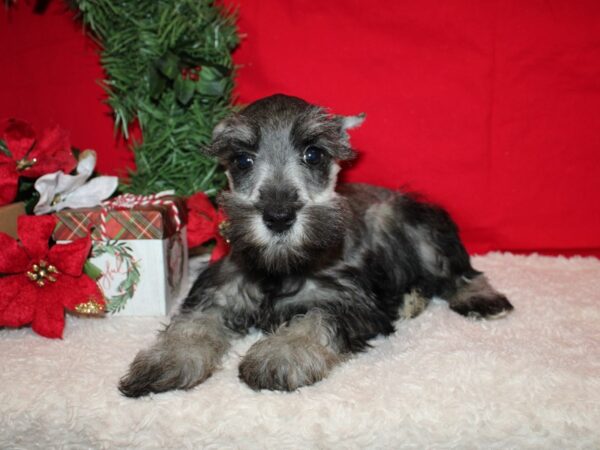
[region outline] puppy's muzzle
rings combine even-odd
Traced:
[[[262,218],[263,222],[267,228],[276,233],[282,233],[290,229],[296,221],[298,210],[302,208],[302,202],[299,201],[299,197],[297,189],[289,185],[283,183],[279,185],[272,185],[262,188],[261,187],[259,201],[256,206],[258,210],[262,212]]]
[[[275,205],[273,206],[269,206],[264,209],[262,217],[266,227],[277,233],[281,233],[291,228],[296,220],[296,209],[290,206]]]

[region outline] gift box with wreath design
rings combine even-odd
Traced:
[[[161,197],[159,201],[140,202],[132,206],[122,207],[117,205],[63,210],[54,215],[59,219],[53,235],[56,241],[70,241],[91,233],[93,244],[92,254],[86,266],[86,271],[97,280],[107,300],[107,311],[115,314],[148,316],[168,314],[183,286],[187,284],[187,258],[185,205],[182,199],[175,197]]]

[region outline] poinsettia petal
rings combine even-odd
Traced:
[[[9,163],[0,165],[0,206],[10,203],[15,199],[17,194],[18,180],[19,176],[16,171],[16,167],[12,161]]]
[[[22,247],[18,245],[17,241],[7,234],[0,232],[0,274],[7,274],[22,273],[29,269],[31,262],[30,258]]]
[[[187,235],[188,247],[192,248],[207,242],[208,241],[216,238],[217,231],[215,222],[205,216],[198,214],[193,210],[188,214]]]
[[[60,209],[67,208],[76,208],[93,207],[99,205],[104,200],[114,193],[118,186],[118,178],[113,176],[101,176],[94,178],[71,192],[65,197],[64,201],[60,203]]]
[[[222,208],[218,208],[216,215],[216,219],[219,224],[223,222],[228,220],[228,218],[225,212]]]
[[[60,210],[69,206],[66,201],[79,189],[84,186],[88,176],[84,174],[70,175],[65,174],[61,171],[44,175],[36,180],[34,186],[36,190],[40,195],[39,199],[34,209],[34,213],[38,215]],[[99,203],[93,203],[94,206]]]
[[[37,333],[45,337],[52,338],[62,338],[64,326],[64,308],[62,304],[62,298],[70,292],[64,288],[64,283],[51,283],[46,286],[38,288],[38,298],[32,323],[32,329]]]
[[[56,218],[52,216],[35,216],[23,215],[18,217],[17,221],[18,231],[18,235],[26,251],[32,260],[36,260],[43,259],[48,254],[49,240],[56,225]]]
[[[207,195],[203,192],[198,192],[187,199],[186,203],[188,210],[192,210],[207,216],[207,217],[214,218],[216,215],[216,211],[214,206]]]
[[[10,119],[3,121],[0,125],[0,138],[4,141],[10,152],[14,161],[17,161],[23,158],[35,143],[35,132],[29,123],[16,119]]]
[[[65,274],[73,276],[80,276],[82,273],[83,267],[89,255],[91,248],[91,240],[89,236],[81,238],[67,244],[57,244],[52,247],[48,254],[48,262],[56,267],[61,274]]]
[[[84,274],[79,277],[75,277],[65,276],[63,282],[63,286],[68,286],[68,292],[71,294],[63,296],[62,301],[63,306],[69,310],[74,311],[78,305],[87,303],[92,301],[104,307],[106,303],[102,292],[97,283],[88,276]]]
[[[36,159],[36,163],[29,168],[22,171],[22,175],[27,177],[36,178],[42,175],[62,170],[66,174],[72,172],[76,166],[77,162],[71,150],[70,139],[67,131],[57,126],[45,129],[39,138],[35,146],[28,156],[27,160]]]
[[[54,204],[56,195],[59,194],[59,203],[63,203],[64,198],[84,185],[93,172],[96,162],[96,155],[94,151],[90,150],[86,150],[80,156],[75,175],[66,174],[62,171],[47,174],[42,176],[37,179],[34,185],[35,189],[40,193],[40,197],[34,209],[35,214],[44,214],[57,209]]]
[[[60,196],[61,192],[58,187],[61,176],[66,176],[60,170],[59,172],[43,175],[35,181],[34,187],[39,194],[39,198],[34,208],[35,215],[46,214],[52,211],[56,195]]]
[[[26,278],[27,277],[23,274],[0,277],[0,326],[4,326],[17,327],[31,323],[34,317],[34,312],[37,304],[39,288]]]
[[[219,236],[216,241],[216,244],[211,254],[210,263],[215,262],[227,255],[229,252],[229,244],[223,238]]]
[[[12,167],[16,166],[15,162],[12,158],[9,151],[8,155],[4,150],[3,152],[3,148],[0,148],[0,167],[4,165],[9,165]],[[0,135],[0,146],[1,146],[5,145]]]
[[[86,176],[86,179],[90,177],[93,173],[94,169],[96,165],[97,156],[95,150],[87,149],[82,152],[79,156],[76,170],[77,174]]]

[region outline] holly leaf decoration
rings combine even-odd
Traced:
[[[189,103],[193,96],[195,91],[196,83],[190,79],[185,79],[182,77],[177,77],[174,83],[174,88],[176,97],[178,102],[185,106]]]
[[[153,100],[157,100],[162,94],[166,86],[166,78],[158,71],[156,67],[152,66],[149,69],[148,77],[149,87],[149,94]]]
[[[175,80],[179,73],[179,59],[174,53],[168,52],[157,61],[157,66],[160,72],[170,80]]]
[[[210,96],[219,96],[223,94],[227,86],[227,81],[219,70],[213,67],[208,66],[204,66],[200,72],[200,76],[196,88],[200,94]]]

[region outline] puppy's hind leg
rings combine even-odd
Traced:
[[[478,274],[471,278],[464,276],[457,281],[458,285],[458,290],[449,298],[449,305],[452,310],[464,316],[477,318],[494,319],[503,317],[513,310],[513,306],[504,295],[496,291],[489,283],[486,277],[482,274]]]
[[[230,333],[225,326],[220,315],[207,313],[195,314],[190,312],[180,314],[172,319],[171,323],[160,333],[154,345],[148,349],[139,352],[132,363],[128,373],[120,380],[119,389],[125,396],[134,397],[176,389],[189,389],[202,382],[212,374],[230,345]]]
[[[484,275],[472,268],[469,256],[460,239],[458,229],[446,211],[440,208],[402,198],[402,214],[409,222],[405,230],[409,239],[414,245],[425,275],[424,286],[428,293],[446,298],[451,309],[464,316],[490,319],[503,317],[514,308],[504,295],[495,290]]]

